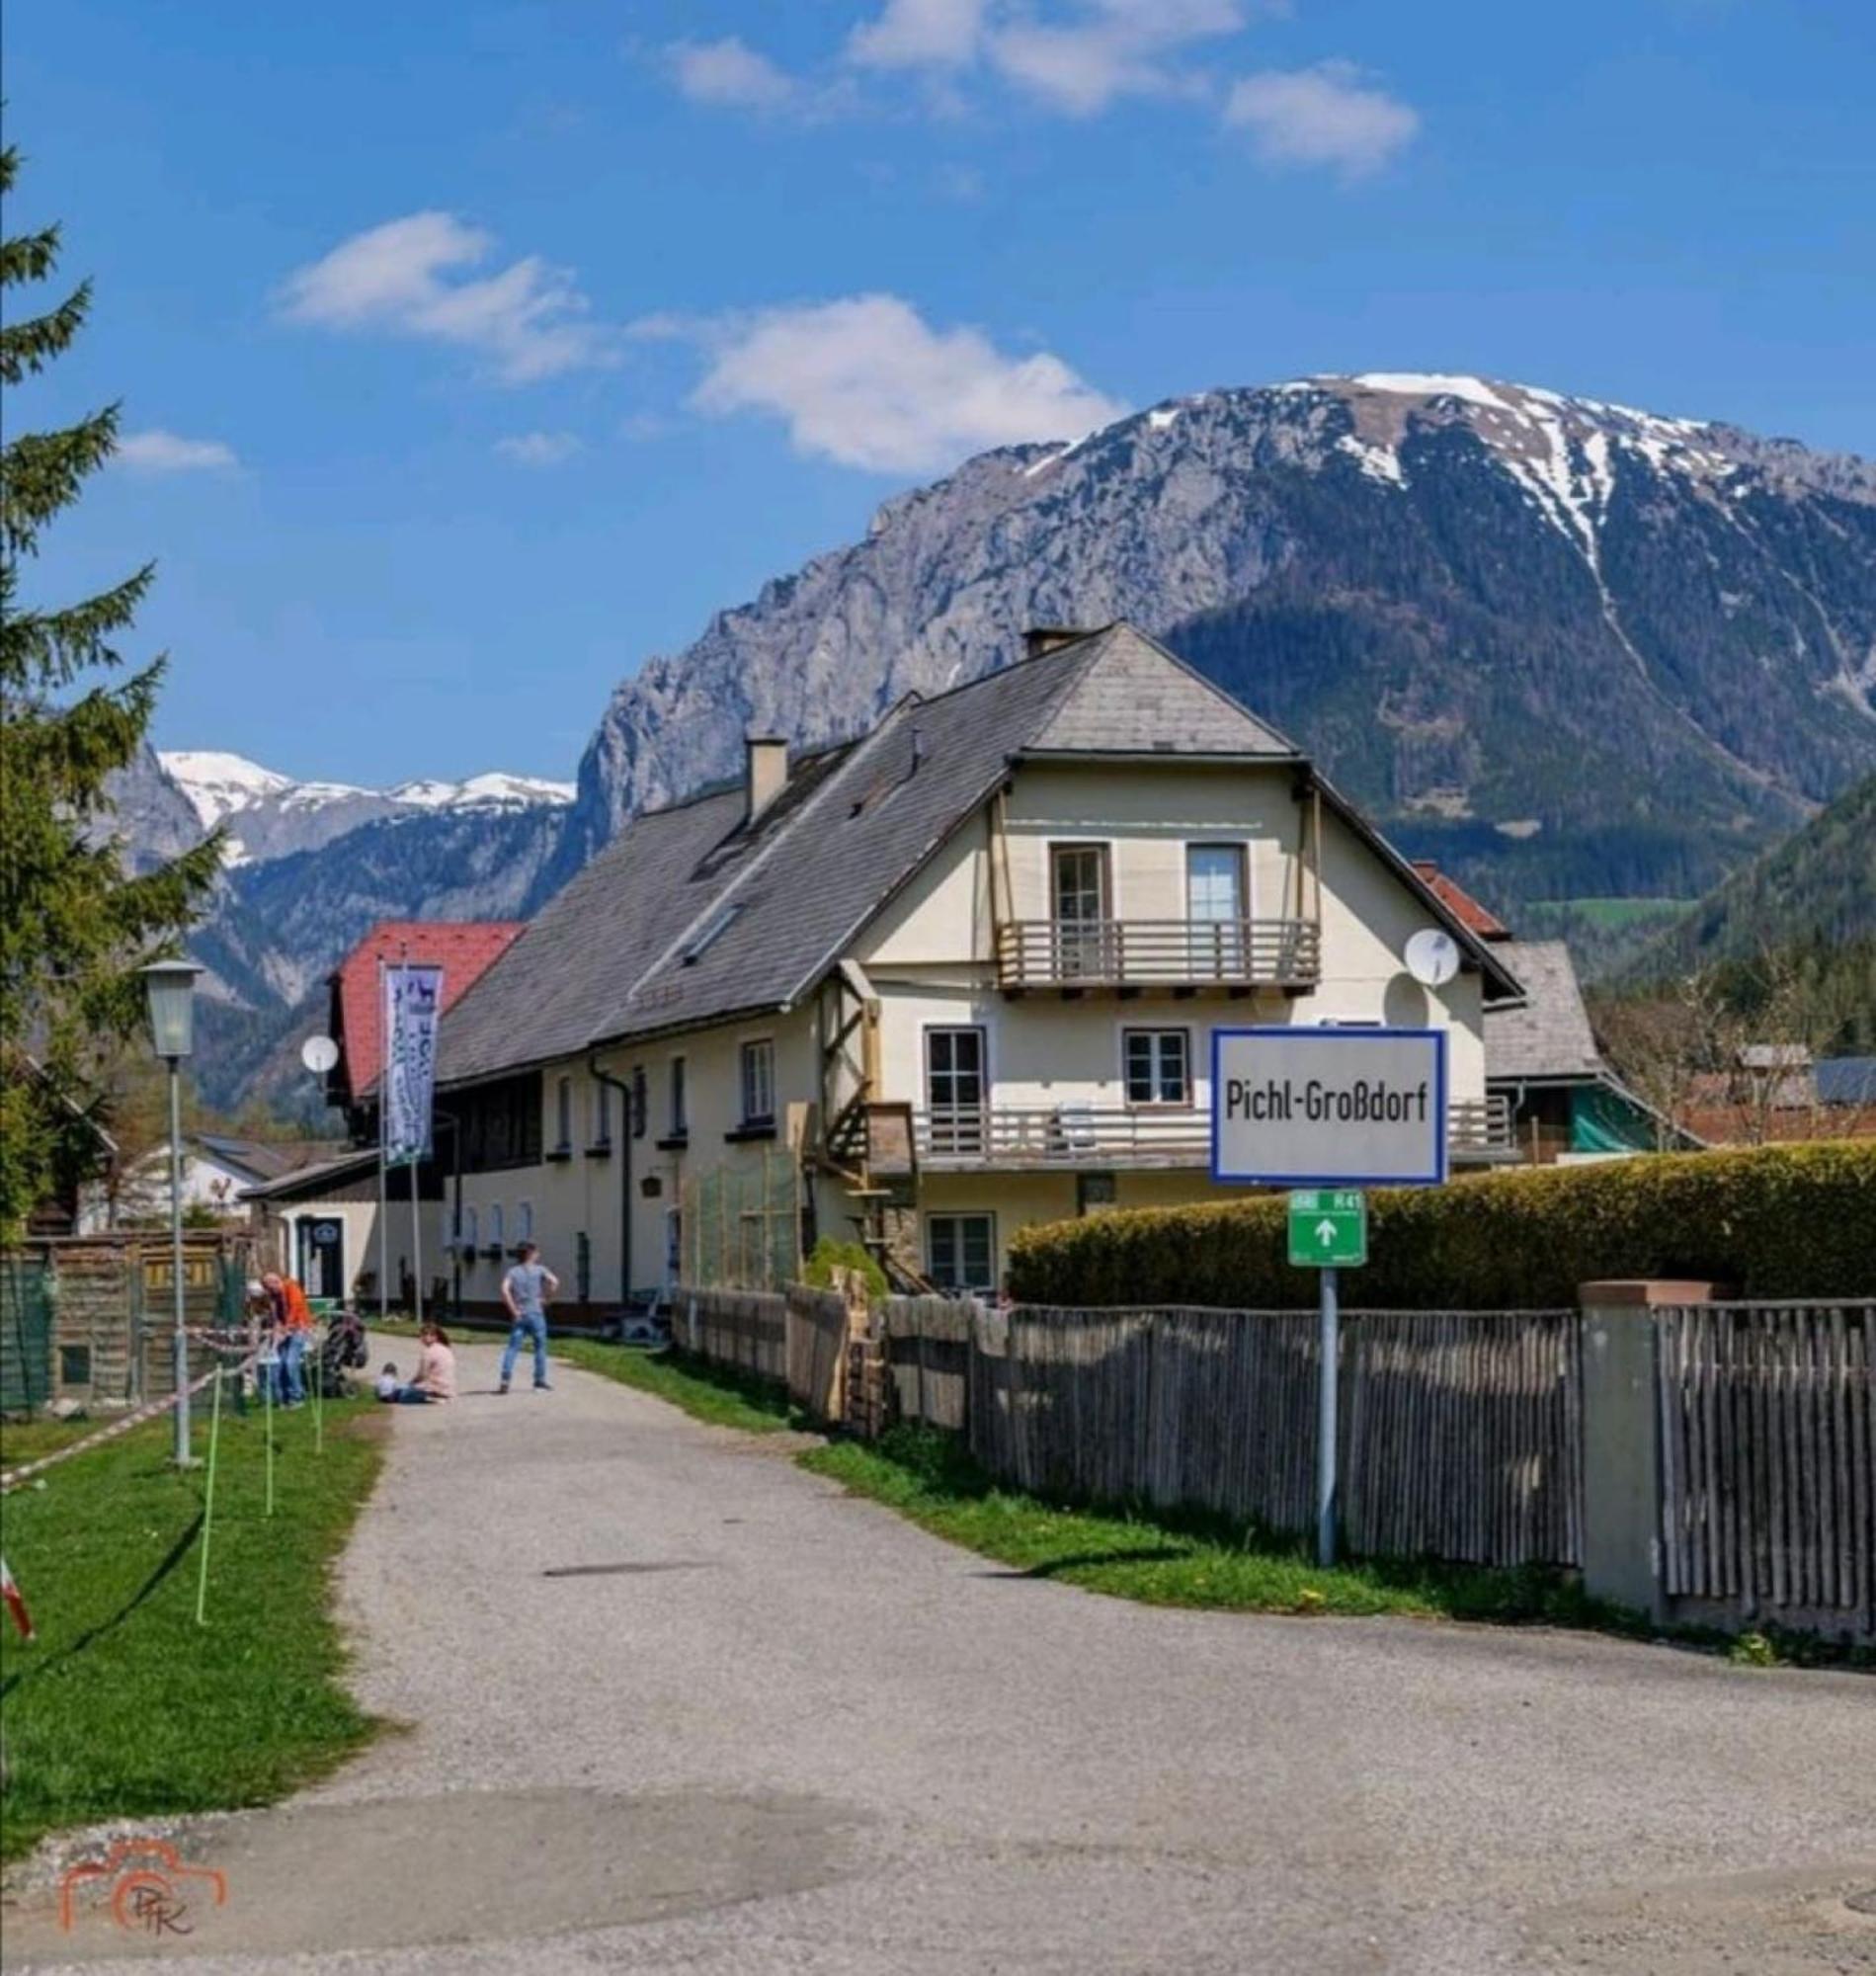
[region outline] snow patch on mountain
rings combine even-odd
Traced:
[[[381,790],[330,781],[296,781],[233,753],[208,750],[160,751],[158,761],[207,828],[261,805],[287,811],[315,811],[335,805],[375,804],[424,809],[510,807],[568,804],[575,795],[574,783],[493,771],[457,781],[419,779]]]
[[[160,751],[158,759],[163,769],[187,798],[203,824],[210,828],[229,815],[269,797],[283,794],[294,786],[291,780],[233,753],[207,750]]]

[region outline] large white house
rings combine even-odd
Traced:
[[[1509,1154],[1503,1101],[1487,1101],[1483,1012],[1520,994],[1505,964],[1281,735],[1124,622],[1094,632],[1031,632],[1021,662],[932,700],[909,696],[860,738],[792,763],[784,740],[751,739],[744,782],[633,819],[479,980],[442,1025],[439,1101],[452,1119],[440,1237],[453,1242],[469,1306],[493,1306],[506,1254],[531,1237],[593,1318],[631,1293],[687,1281],[775,1280],[820,1234],[866,1241],[899,1275],[948,1287],[994,1287],[1017,1228],[1097,1208],[1206,1196],[1209,1031],[1243,1023],[1436,1026],[1448,1032],[1454,1164]],[[1402,967],[1406,940],[1428,925],[1453,935],[1464,964],[1445,988],[1424,989]]]

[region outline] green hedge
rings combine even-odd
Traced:
[[[1626,1276],[1688,1277],[1725,1283],[1751,1297],[1876,1296],[1876,1140],[1651,1156],[1579,1167],[1535,1168],[1466,1179],[1438,1189],[1378,1191],[1369,1195],[1369,1264],[1344,1276],[1344,1301],[1370,1307],[1514,1308],[1568,1306],[1585,1280]],[[1086,1307],[1142,1303],[1282,1308],[1314,1303],[1316,1274],[1287,1266],[1284,1197],[1263,1195],[1164,1209],[1120,1210],[1020,1230],[1013,1242],[1008,1287],[1020,1302]]]

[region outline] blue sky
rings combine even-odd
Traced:
[[[1110,411],[1204,387],[1359,369],[1476,370],[1876,454],[1876,9],[1733,0],[1589,0],[1571,9],[1342,0],[830,0],[278,8],[242,0],[12,0],[5,42],[8,134],[29,154],[11,223],[64,222],[67,273],[97,280],[95,322],[76,353],[9,411],[40,423],[121,396],[131,447],[58,531],[36,579],[46,592],[105,582],[150,554],[162,571],[134,648],[172,651],[159,744],[233,748],[291,774],[374,782],[499,768],[569,777],[611,686],[776,574],[858,534],[879,500],[992,443],[1075,433]]]

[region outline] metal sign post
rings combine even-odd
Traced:
[[[1294,1190],[1288,1196],[1288,1258],[1292,1266],[1313,1269],[1319,1273],[1319,1361],[1317,1493],[1317,1556],[1325,1567],[1335,1561],[1338,1505],[1340,1348],[1339,1268],[1362,1266],[1367,1260],[1365,1196],[1355,1190]]]
[[[1439,1185],[1447,1174],[1446,1033],[1434,1029],[1248,1028],[1214,1029],[1211,1068],[1211,1173],[1215,1183],[1291,1187],[1287,1222],[1289,1262],[1319,1272],[1319,1352],[1316,1532],[1319,1565],[1336,1561],[1340,1357],[1339,1270],[1367,1261],[1365,1185]]]
[[[1335,1563],[1337,1543],[1337,1500],[1339,1408],[1340,1323],[1337,1269],[1328,1267],[1321,1269],[1319,1283],[1319,1358],[1317,1503],[1317,1554],[1319,1566],[1329,1567]]]

